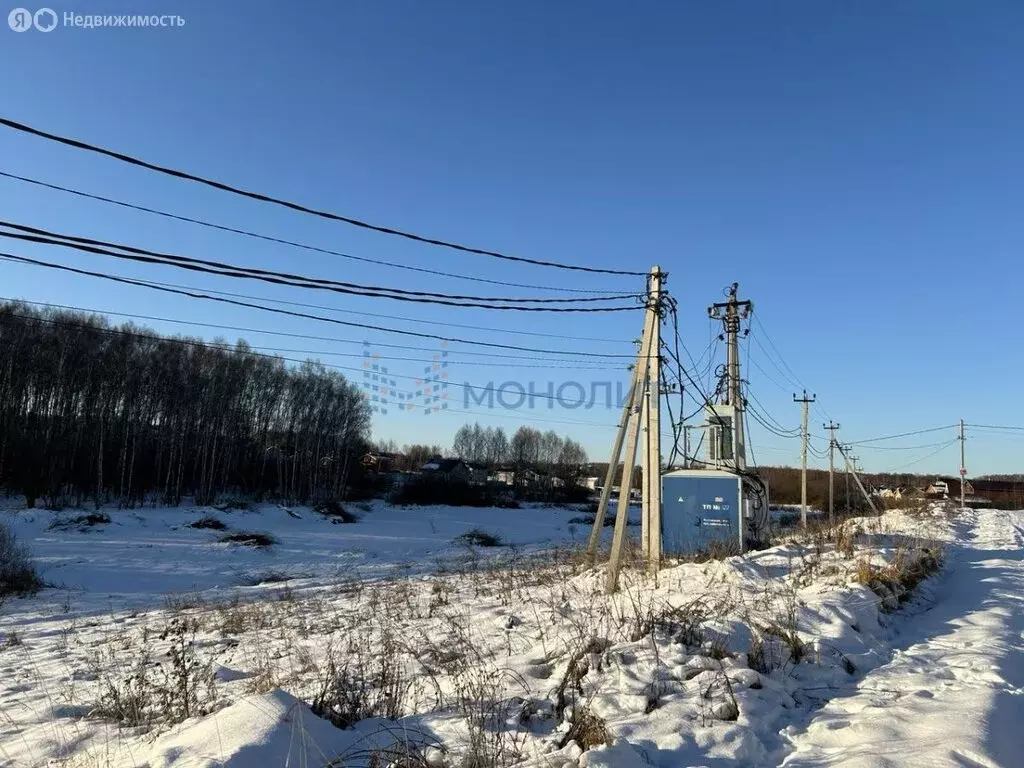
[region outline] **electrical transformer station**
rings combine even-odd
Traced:
[[[768,490],[761,478],[746,467],[746,411],[739,357],[740,324],[753,313],[752,301],[737,299],[738,284],[733,283],[727,291],[727,300],[708,307],[708,316],[722,322],[727,354],[725,365],[718,367],[718,384],[712,396],[705,395],[670,348],[661,342],[661,318],[670,311],[675,322],[677,346],[679,335],[675,301],[662,288],[667,276],[656,266],[651,269],[646,296],[647,313],[640,348],[588,544],[588,553],[595,558],[600,536],[621,457],[623,470],[610,555],[607,590],[616,590],[625,540],[629,492],[640,438],[643,433],[641,551],[650,572],[656,573],[663,555],[686,555],[702,552],[741,552],[767,539],[770,521]],[[661,374],[663,345],[678,365],[680,388],[684,373],[703,401],[703,458],[690,457],[688,447],[683,450],[683,468],[663,472],[661,464],[660,400],[670,390],[663,387]],[[678,450],[678,434],[686,432],[683,423],[672,424],[677,439],[673,454]]]
[[[727,357],[716,392],[721,394],[721,402],[706,402],[703,409],[705,458],[688,457],[684,450],[684,468],[664,473],[662,479],[661,549],[664,554],[683,555],[714,550],[740,552],[760,542],[766,536],[770,520],[767,488],[759,477],[747,469],[744,413],[746,404],[743,396],[738,344],[741,321],[747,318],[753,310],[752,302],[737,299],[737,283],[729,288],[728,301],[713,304],[708,310],[709,316],[723,321]]]

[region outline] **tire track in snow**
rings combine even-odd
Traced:
[[[803,732],[787,734],[792,749],[782,764],[787,767],[806,766],[982,766],[986,768],[1024,765],[1024,525],[1024,512],[966,512],[957,537],[950,549],[951,566],[942,588],[944,593],[933,608],[906,623],[891,661],[867,674],[849,695],[834,699],[816,713]]]

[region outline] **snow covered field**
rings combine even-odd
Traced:
[[[560,547],[586,539],[579,511],[541,507],[513,510],[390,507],[376,502],[361,511],[359,523],[334,525],[308,509],[211,512],[230,527],[225,531],[187,527],[211,509],[111,511],[111,523],[87,526],[52,524],[84,513],[19,512],[8,516],[20,538],[31,546],[48,581],[65,586],[0,607],[0,765],[7,766],[424,766],[632,766],[1020,765],[1024,670],[1024,514],[985,511],[914,518],[898,513],[847,523],[841,535],[811,537],[723,561],[669,565],[655,581],[627,567],[620,594],[604,596],[602,574]],[[452,541],[474,527],[496,533],[516,547],[475,547]],[[277,542],[264,549],[217,541],[239,531],[268,532]],[[941,549],[946,563],[906,601],[899,579],[924,575]]]
[[[402,508],[374,501],[347,506],[360,520],[354,524],[337,524],[308,508],[257,504],[252,511],[204,507],[150,508],[126,511],[104,510],[111,520],[110,524],[73,524],[90,511],[76,510],[58,513],[44,510],[30,510],[6,515],[19,539],[30,544],[43,577],[50,583],[67,587],[94,605],[99,597],[103,606],[151,605],[155,595],[233,588],[262,574],[276,572],[297,579],[293,587],[354,578],[374,578],[436,570],[443,561],[464,559],[469,550],[454,539],[475,528],[499,532],[504,542],[525,551],[585,541],[590,528],[570,521],[587,515],[577,510],[536,505],[513,509],[430,506]],[[218,542],[223,535],[235,532],[267,533],[276,539],[276,545],[263,549]],[[225,530],[198,529],[189,526],[208,516],[226,525]],[[508,554],[500,548],[473,550],[483,556]]]

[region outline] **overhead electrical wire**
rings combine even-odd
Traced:
[[[760,410],[760,415],[766,420],[772,423],[779,432],[794,436],[799,435],[802,430],[802,427],[788,428],[772,416],[768,410],[753,393],[748,383],[746,393],[749,397],[756,405]]]
[[[233,331],[251,334],[261,334],[314,341],[324,341],[340,344],[358,344],[391,349],[407,349],[416,351],[437,353],[444,350],[458,356],[496,357],[504,362],[482,362],[475,360],[453,360],[475,366],[492,366],[507,365],[511,368],[532,368],[513,363],[508,365],[508,360],[524,360],[552,362],[563,362],[583,371],[613,371],[618,369],[583,360],[552,358],[533,355],[518,355],[505,352],[478,352],[468,349],[453,349],[419,346],[412,344],[392,344],[378,341],[370,342],[365,339],[343,339],[333,336],[317,336],[241,326],[230,326],[148,314],[142,314],[62,304],[0,296],[0,302],[8,302],[12,304],[26,304],[103,316],[126,317],[135,321],[146,321],[213,329],[219,331]],[[280,351],[307,352],[317,354],[334,354],[344,356],[359,356],[359,352],[339,352],[271,347],[263,345],[252,345],[257,349]],[[413,361],[413,357],[390,357],[386,359],[401,359]],[[431,358],[422,360],[428,362],[436,361]]]
[[[956,428],[960,424],[951,424],[942,426],[923,429],[890,435],[886,435],[862,440],[848,442],[847,445],[862,445],[870,443],[929,433]]]
[[[61,304],[34,301],[10,297],[0,297],[0,301],[5,301],[86,313],[184,325],[249,333],[272,335],[299,339],[340,343],[363,344],[369,343],[364,339],[352,339],[285,332],[274,330],[203,322],[199,321],[129,313]],[[536,361],[547,359],[536,355],[522,356],[512,355],[506,352],[480,352],[460,349],[452,353],[462,356],[498,357],[504,360],[529,360]],[[437,348],[389,343],[374,341],[371,346],[384,348],[436,352]],[[552,362],[575,362],[573,361],[552,359]],[[586,364],[590,361],[574,361],[582,364]]]
[[[344,294],[448,306],[521,311],[579,312],[634,311],[638,306],[589,308],[534,306],[507,306],[493,302],[523,304],[576,303],[639,298],[634,293],[607,297],[565,298],[544,297],[538,298],[481,297],[399,289],[302,276],[290,273],[239,266],[217,261],[164,253],[88,238],[65,235],[23,225],[0,221],[0,226],[17,229],[22,232],[0,232],[0,237],[70,248],[90,253],[150,264],[159,264],[213,275],[253,280],[288,286],[330,291]]]
[[[808,389],[806,387],[786,360],[772,340],[758,314],[752,312],[751,314],[758,327],[777,357],[789,374],[776,364],[773,357],[761,344],[755,333],[754,335],[755,341],[762,350],[779,373],[797,389]],[[836,421],[824,406],[817,400],[811,405],[812,409],[831,421]]]
[[[188,290],[165,287],[111,274],[77,268],[61,264],[57,264],[0,251],[0,258],[10,261],[38,266],[94,277],[124,284],[140,286],[163,292],[259,310],[280,315],[314,320],[339,325],[380,331],[419,338],[426,338],[493,348],[548,354],[561,354],[609,359],[635,359],[634,355],[566,350],[552,350],[465,339],[362,323],[261,305],[255,303],[206,294],[198,290]]]
[[[958,439],[953,439],[945,443],[938,449],[926,455],[886,471],[892,473],[898,472],[908,467],[916,465],[925,461],[941,453],[958,442]]]
[[[540,285],[505,281],[432,269],[354,255],[339,251],[246,230],[192,217],[172,213],[63,186],[0,170],[0,176],[61,192],[167,218],[264,241],[361,262],[455,279],[512,287],[559,292],[591,294],[610,294],[614,291]]]
[[[636,276],[646,276],[646,272],[600,268],[516,256],[489,249],[484,249],[375,224],[356,218],[318,209],[272,196],[248,190],[184,171],[160,165],[126,154],[80,140],[52,133],[6,118],[0,118],[0,124],[17,131],[75,148],[115,159],[132,165],[180,179],[192,181],[209,187],[259,201],[276,205],[322,218],[346,223],[361,228],[458,251],[522,263],[568,270],[615,275]]]
[[[914,450],[924,450],[946,444],[944,441],[935,443],[911,446],[886,446],[864,445],[861,446],[861,450],[895,451]]]
[[[744,411],[748,411],[758,424],[770,433],[778,437],[786,439],[792,439],[801,438],[800,434],[794,434],[781,431],[776,428],[764,419],[756,409],[749,407]]]
[[[94,332],[104,334],[140,338],[194,347],[218,348],[224,350],[233,350],[233,347],[227,347],[203,341],[161,336],[157,334],[94,326],[81,322],[70,322],[24,315],[10,314],[0,314],[0,322],[12,318],[33,322],[40,322],[60,327],[70,328],[86,332]],[[306,363],[309,359],[297,359],[251,351],[243,352],[258,357],[296,363]],[[324,367],[342,371],[365,372],[364,367],[346,366],[320,362]],[[461,384],[449,381],[447,386],[473,390],[487,391],[487,387],[469,383]],[[528,396],[554,401],[561,400],[560,396],[537,392],[533,392]],[[387,377],[417,381],[423,377],[392,373],[388,372]],[[613,425],[574,421],[569,423],[601,427],[611,427]]]
[[[289,306],[296,306],[364,317],[373,317],[423,324],[424,319],[384,313],[378,313],[361,310],[347,310],[331,306],[259,296],[243,293],[223,291],[171,282],[147,280],[139,278],[134,278],[138,284],[175,288],[185,290],[201,290],[207,293],[235,298],[254,300]],[[566,334],[561,334],[491,327],[474,324],[456,323],[431,319],[429,324],[434,325],[514,335],[532,336],[565,340]],[[629,340],[579,336],[573,334],[572,339],[578,341],[590,341],[603,343],[630,344]],[[105,310],[96,310],[110,314],[119,314]]]

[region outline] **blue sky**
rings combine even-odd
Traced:
[[[58,29],[49,33],[1,31],[4,116],[275,195],[396,227],[536,258],[642,271],[658,263],[670,273],[668,288],[679,302],[685,344],[697,358],[709,343],[706,309],[734,279],[757,309],[749,387],[763,407],[787,427],[799,424],[794,383],[819,394],[811,426],[834,417],[847,441],[953,423],[1024,424],[1024,408],[1011,399],[1022,374],[1016,297],[1021,274],[1024,109],[1020,95],[1024,6],[1011,2],[921,2],[894,3],[553,3],[355,2],[275,4],[83,2],[56,12],[179,14],[186,26],[166,29]],[[0,129],[0,170],[362,256],[492,279],[587,289],[640,289],[640,280],[515,265],[407,242],[259,204]],[[44,228],[202,257],[401,288],[487,295],[543,294],[403,271],[253,241],[0,179],[4,217]],[[244,283],[5,242],[16,253],[152,279],[381,315],[337,317],[427,332],[548,348],[627,353],[640,330],[641,314],[544,315],[433,307]],[[426,342],[266,314],[3,262],[1,295],[115,311],[346,339],[337,343],[222,330],[259,346],[310,350],[360,378],[361,341],[383,354],[392,374],[413,377],[437,350]],[[514,428],[523,422],[573,435],[599,460],[608,451],[618,413],[604,409],[462,410],[462,389],[451,386],[448,413],[376,416],[378,437],[446,444],[465,419]],[[625,381],[625,369],[511,368],[507,357],[472,357],[451,346],[449,372],[452,384],[518,381],[544,392],[547,382]],[[859,451],[866,467],[954,472],[958,456],[950,430],[880,444],[921,448]],[[971,471],[1020,471],[1018,438],[973,430],[969,446]],[[753,429],[754,455],[762,463],[797,463],[799,444]],[[217,330],[147,321],[160,330],[213,337]],[[384,349],[381,342],[417,345],[417,350]]]

